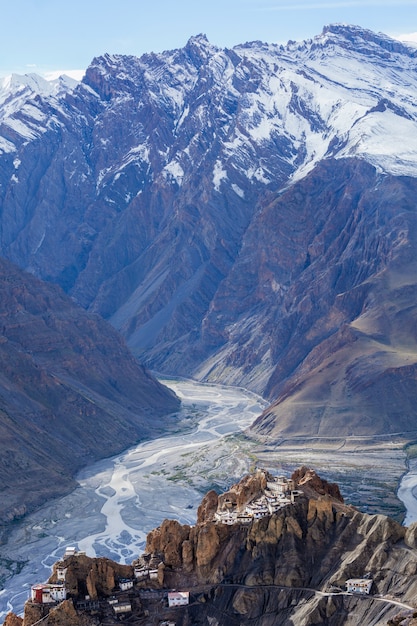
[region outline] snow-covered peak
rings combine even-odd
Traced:
[[[61,101],[67,93],[72,92],[77,86],[79,81],[64,75],[59,76],[53,80],[49,80],[35,73],[30,73],[25,75],[13,74],[2,79],[0,85],[0,122],[5,130],[0,138],[0,153],[12,152],[16,150],[15,142],[26,142],[40,136],[48,127],[52,123],[57,123],[57,114],[61,109]]]
[[[198,158],[195,150],[208,150],[215,140],[217,170],[223,172],[221,181],[225,180],[226,162],[251,179],[268,182],[277,178],[269,166],[272,159],[283,176],[302,177],[322,159],[332,157],[359,156],[390,172],[417,175],[417,107],[414,100],[417,87],[417,50],[387,36],[352,25],[330,24],[316,38],[301,42],[289,42],[286,46],[255,41],[224,50],[212,45],[204,34],[193,36],[182,49],[144,55],[140,57],[106,54],[93,60],[83,80],[84,89],[78,92],[80,100],[93,89],[95,97],[102,99],[103,109],[122,110],[129,101],[133,108],[129,115],[138,116],[137,131],[141,144],[148,140],[146,134],[156,119],[160,127],[155,136],[150,137],[149,146],[155,145],[155,152],[167,155],[161,160],[169,173],[186,170]],[[18,110],[24,111],[23,120],[36,116],[45,121],[47,113],[35,100],[37,95],[52,99],[74,88],[75,82],[65,76],[49,82],[33,73],[4,80],[0,90],[0,120]]]
[[[185,47],[186,50],[192,49],[195,50],[199,50],[203,54],[207,55],[212,53],[218,49],[218,48],[210,43],[206,35],[201,33],[197,35],[190,37]]]
[[[2,79],[0,85],[0,94],[4,95],[21,92],[27,90],[32,92],[37,95],[46,96],[57,95],[63,92],[69,91],[75,88],[79,81],[76,80],[64,74],[59,76],[53,80],[49,80],[35,73],[29,73],[24,75],[16,74],[12,74]]]

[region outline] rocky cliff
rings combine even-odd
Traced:
[[[366,515],[344,504],[336,485],[329,485],[308,468],[301,468],[293,476],[298,496],[275,513],[247,523],[224,524],[213,518],[219,504],[219,495],[207,494],[200,508],[196,526],[181,526],[178,522],[167,520],[148,535],[146,551],[132,566],[120,566],[105,559],[92,559],[78,554],[56,564],[50,582],[57,581],[58,567],[65,567],[69,599],[45,617],[45,624],[97,624],[105,618],[107,623],[116,623],[115,613],[112,621],[107,601],[114,592],[121,603],[129,599],[131,608],[129,615],[138,624],[160,623],[171,620],[179,626],[184,624],[220,626],[231,624],[263,626],[305,626],[323,624],[334,626],[366,624],[372,626],[387,624],[411,624],[417,584],[416,554],[417,544],[417,525],[406,528],[381,515]],[[239,507],[259,496],[272,479],[268,473],[258,470],[255,475],[245,478],[229,492]],[[137,578],[130,592],[117,591],[117,583],[122,578],[134,579],[134,569],[158,566],[158,577],[154,580]],[[344,592],[346,580],[365,577],[373,582],[370,595],[360,597]],[[168,609],[166,605],[167,590],[172,589],[191,591],[191,600],[188,606]],[[29,626],[41,615],[41,607],[28,603],[23,624]],[[101,600],[102,604],[94,609],[80,605],[70,619],[68,605],[77,607],[86,592],[92,601]],[[7,616],[6,626],[14,626],[15,617]]]
[[[133,351],[155,370],[245,386],[277,402],[256,427],[256,432],[276,438],[277,432],[332,435],[338,429],[357,434],[415,431],[415,328],[416,251],[414,201],[416,189],[416,50],[356,26],[330,25],[312,40],[280,46],[254,42],[223,50],[211,45],[203,35],[191,38],[184,48],[139,58],[108,54],[93,60],[81,84],[51,86],[32,77],[15,77],[0,89],[0,253],[42,278],[59,284],[84,307],[103,316],[122,332]]]
[[[123,450],[137,440],[154,435],[169,427],[167,416],[178,408],[179,400],[141,367],[113,328],[97,316],[86,313],[58,288],[43,282],[22,271],[4,259],[0,259],[0,282],[1,302],[0,325],[0,480],[0,523],[8,522],[49,499],[75,487],[74,475],[81,466]]]

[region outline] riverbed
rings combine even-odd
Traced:
[[[362,449],[356,441],[355,448],[347,451],[316,444],[312,446],[290,444],[272,448],[260,445],[244,436],[244,431],[267,405],[263,399],[247,390],[181,380],[162,380],[183,400],[175,432],[155,440],[142,442],[116,457],[98,462],[82,471],[77,478],[79,486],[72,494],[49,503],[17,524],[9,536],[7,545],[2,548],[2,558],[21,563],[22,570],[9,578],[0,594],[0,621],[10,609],[20,615],[33,583],[45,581],[49,577],[53,563],[60,560],[67,546],[74,546],[92,556],[104,556],[128,564],[144,551],[147,532],[160,525],[165,518],[176,519],[182,523],[194,524],[201,497],[211,488],[222,492],[258,464],[275,473],[289,474],[301,464],[309,465],[325,478],[337,481],[347,501],[371,513],[401,511],[401,503],[395,495],[405,467],[405,457],[399,444],[373,449]],[[407,518],[407,524],[417,518],[414,484],[403,482],[401,496],[411,516]]]

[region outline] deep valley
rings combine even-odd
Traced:
[[[282,45],[253,41],[222,50],[202,35],[192,36],[183,48],[142,55],[104,54],[92,60],[80,82],[63,76],[50,82],[34,74],[13,75],[0,82],[0,577],[10,595],[0,592],[3,614],[11,607],[20,613],[35,575],[45,576],[66,545],[76,545],[69,576],[70,598],[45,615],[38,597],[24,618],[9,615],[6,626],[111,624],[117,621],[107,603],[120,578],[129,577],[142,551],[162,568],[150,592],[185,586],[194,589],[192,607],[178,611],[175,624],[282,626],[404,624],[395,612],[407,610],[404,623],[412,626],[416,584],[415,465],[417,434],[417,52],[413,46],[357,26],[329,24],[314,39]],[[288,502],[258,519],[249,497],[263,498],[272,475],[295,473],[297,489],[288,489]],[[370,574],[375,588],[372,599],[345,594],[346,580]],[[146,624],[146,587],[139,585],[134,618]],[[97,600],[97,614],[84,614],[76,604]]]

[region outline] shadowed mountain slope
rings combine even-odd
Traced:
[[[74,487],[73,475],[80,467],[97,459],[112,455],[124,449],[137,440],[154,435],[170,426],[166,416],[178,408],[179,402],[173,393],[161,385],[138,364],[114,329],[100,318],[86,313],[58,288],[45,283],[19,269],[7,261],[0,259],[0,291],[1,295],[0,334],[0,521],[9,520],[35,506]]]
[[[253,431],[264,435],[293,434],[312,436],[389,434],[403,431],[409,437],[414,435],[417,427],[417,349],[415,332],[417,316],[417,215],[414,209],[417,186],[415,179],[379,175],[363,163],[326,162],[267,209],[281,220],[286,215],[295,227],[303,222],[301,236],[306,238],[293,258],[291,283],[283,296],[279,315],[270,321],[276,337],[273,360],[278,364],[268,383],[269,395],[278,399],[254,425]],[[268,232],[272,250],[282,250],[281,241]],[[306,252],[304,268],[301,253]]]

